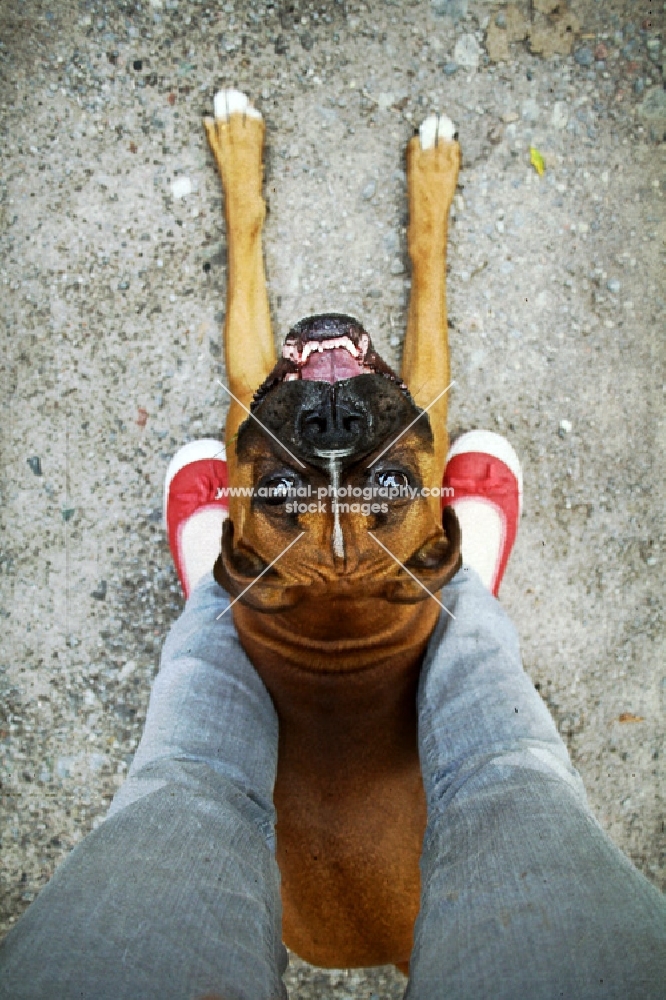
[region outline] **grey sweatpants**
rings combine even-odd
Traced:
[[[0,947],[0,999],[11,1000],[191,1000],[213,993],[227,1000],[261,1000],[284,997],[279,876],[274,856],[273,786],[276,772],[278,724],[271,700],[240,645],[230,615],[215,620],[229,600],[210,575],[195,590],[165,643],[161,668],[153,687],[144,734],[127,778],[103,823],[76,847]],[[410,1000],[581,1000],[589,998],[644,1000],[666,997],[666,908],[664,899],[609,840],[589,811],[582,785],[550,716],[522,667],[516,634],[504,611],[471,570],[463,569],[441,594],[456,620],[443,613],[426,652],[418,697],[419,749],[428,805],[428,822],[422,854],[422,899],[406,996]]]

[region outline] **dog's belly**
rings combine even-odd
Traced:
[[[419,864],[426,819],[426,806],[417,756],[409,765],[370,779],[351,775],[321,775],[318,783],[290,772],[289,766],[279,766],[275,794],[277,813],[277,856],[282,878],[283,938],[288,946],[307,962],[326,967],[350,967],[406,963],[411,954],[414,924],[419,908],[420,883]]]

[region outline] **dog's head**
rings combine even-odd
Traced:
[[[416,602],[439,590],[460,566],[460,531],[452,509],[442,511],[438,493],[443,469],[436,468],[433,432],[427,414],[416,407],[404,383],[375,352],[366,331],[349,316],[331,314],[302,320],[286,337],[281,360],[255,394],[251,415],[238,429],[235,446],[230,516],[224,525],[221,552],[215,567],[215,578],[234,598],[249,588],[240,601],[261,610],[283,610],[295,606],[306,593],[337,598],[379,597],[392,602]]]

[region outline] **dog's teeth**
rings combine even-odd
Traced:
[[[363,335],[358,348],[347,336],[321,341],[313,341],[303,345],[300,354],[295,344],[284,344],[282,350],[282,357],[293,360],[301,367],[305,364],[312,353],[319,353],[340,348],[344,348],[356,359],[365,357],[369,343],[367,335]]]
[[[424,120],[419,129],[419,135],[421,148],[425,150],[433,148],[439,140],[448,141],[452,140],[455,134],[455,126],[449,117],[445,115],[436,115],[434,114],[429,116]]]
[[[247,117],[261,119],[261,114],[249,102],[248,98],[243,92],[233,89],[227,89],[216,92],[214,99],[214,113],[217,120],[227,121],[231,114],[238,113],[244,114]]]

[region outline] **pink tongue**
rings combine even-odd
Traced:
[[[312,351],[307,360],[300,370],[300,378],[306,380],[324,381],[331,383],[363,374],[363,366],[343,347],[321,351]]]

